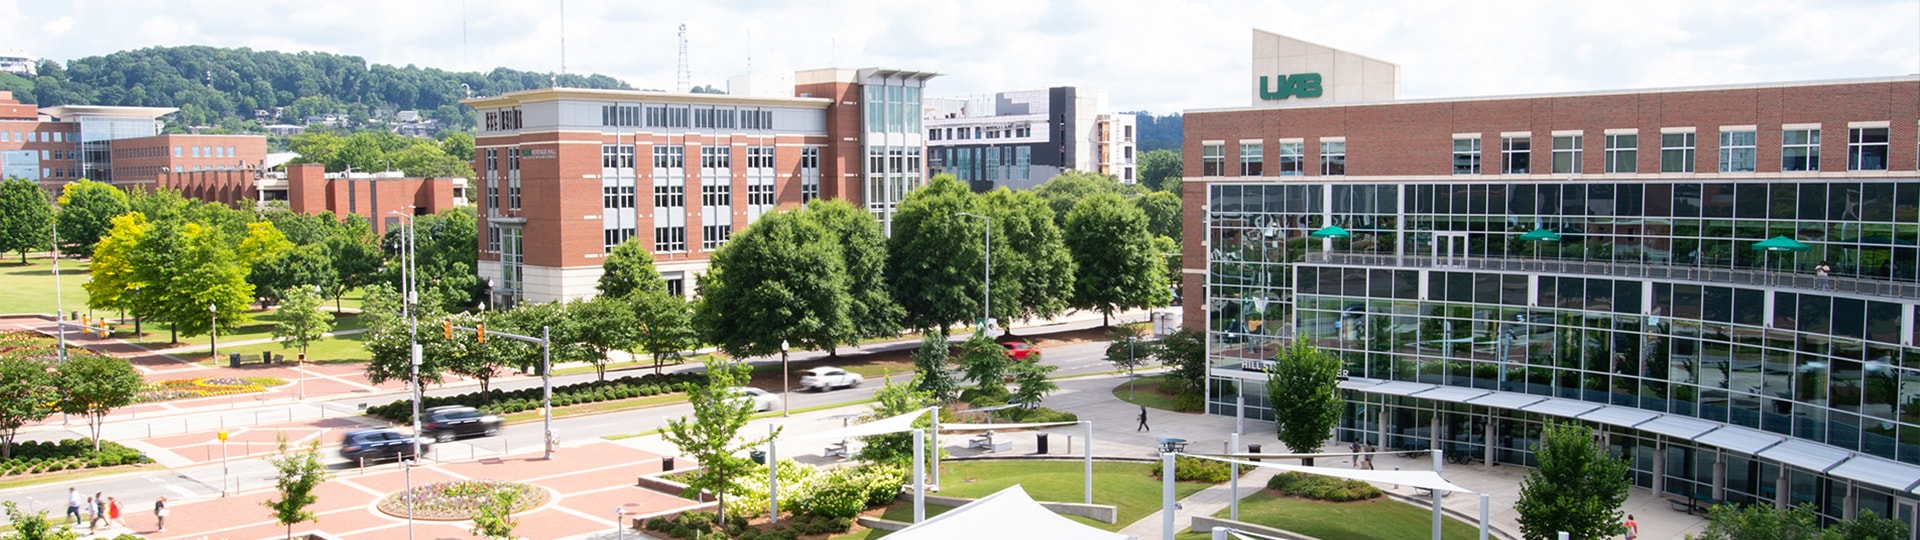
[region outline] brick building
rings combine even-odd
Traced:
[[[56,194],[64,184],[84,177],[118,186],[150,188],[161,173],[258,168],[265,158],[265,137],[247,135],[160,135],[160,117],[178,110],[173,108],[151,107],[69,105],[38,108],[17,102],[8,91],[0,91],[0,176],[32,179]]]
[[[1250,106],[1185,113],[1185,297],[1184,322],[1208,336],[1208,412],[1271,419],[1264,382],[1280,343],[1303,339],[1343,359],[1345,409],[1335,437],[1387,448],[1434,450],[1471,460],[1529,466],[1543,422],[1582,424],[1610,453],[1630,459],[1634,485],[1662,496],[1748,504],[1809,505],[1826,521],[1854,518],[1866,510],[1920,525],[1920,321],[1920,105],[1920,76],[1481,98],[1398,100],[1388,87],[1397,66],[1256,30]]]
[[[493,305],[509,306],[520,301],[542,302],[591,296],[601,271],[601,257],[615,245],[637,236],[651,248],[657,267],[675,293],[690,294],[692,280],[706,268],[709,255],[762,214],[821,197],[850,200],[874,213],[885,226],[907,190],[919,183],[924,152],[920,124],[920,89],[932,73],[868,68],[804,70],[795,75],[795,98],[553,88],[465,100],[484,119],[476,141],[482,278],[493,284]]]

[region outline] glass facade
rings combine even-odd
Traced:
[[[1440,448],[1472,459],[1533,465],[1530,447],[1548,415],[1505,407],[1367,391],[1362,385],[1395,384],[1471,390],[1516,402],[1569,402],[1706,425],[1704,430],[1732,426],[1778,440],[1816,442],[1848,458],[1920,465],[1920,276],[1920,178],[1684,181],[1377,183],[1341,182],[1219,183],[1208,186],[1206,326],[1215,373],[1209,392],[1209,412],[1271,419],[1259,369],[1287,339],[1306,339],[1341,356],[1352,379],[1338,436],[1396,449]],[[1715,501],[1770,502],[1812,503],[1828,519],[1848,516],[1844,500],[1885,516],[1916,499],[1912,493],[1839,477],[1654,431],[1597,424],[1609,449],[1632,459],[1636,484],[1674,494],[1713,492]],[[1755,251],[1754,243],[1782,235],[1808,245],[1805,253]],[[1312,239],[1307,234],[1328,224],[1348,229],[1351,238]],[[1538,228],[1554,232],[1559,241],[1531,241],[1521,236]],[[1834,268],[1833,278],[1816,278],[1811,267],[1824,260]],[[1242,390],[1233,373],[1251,381]]]
[[[867,158],[864,174],[864,201],[866,208],[877,216],[886,232],[891,232],[891,217],[907,192],[921,182],[925,132],[922,126],[922,84],[931,74],[895,72],[875,72],[862,79],[864,102],[863,114],[865,135],[862,142]]]

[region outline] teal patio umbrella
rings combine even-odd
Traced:
[[[1309,237],[1322,239],[1331,238],[1351,238],[1351,233],[1344,228],[1334,225],[1330,225],[1309,233]]]
[[[1796,252],[1796,266],[1797,264],[1797,253],[1809,251],[1811,246],[1785,236],[1781,235],[1753,244],[1751,249],[1763,252],[1763,265],[1770,270],[1770,253],[1775,252]]]
[[[1562,240],[1560,235],[1552,231],[1542,228],[1534,228],[1534,229],[1519,236],[1519,239],[1533,242],[1535,259],[1539,261],[1538,251],[1540,242],[1558,242]]]

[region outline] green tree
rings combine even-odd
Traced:
[[[442,312],[457,312],[477,307],[480,300],[480,282],[475,270],[478,263],[477,216],[473,207],[461,206],[445,210],[437,214],[414,217],[414,254],[418,259],[413,268],[424,278],[417,280],[423,299],[431,292]],[[401,278],[401,247],[408,234],[405,227],[391,227],[381,242],[388,261],[385,266],[385,280],[398,286]]]
[[[293,538],[292,527],[296,524],[309,521],[318,521],[317,515],[308,509],[319,500],[316,493],[318,486],[329,478],[326,465],[321,460],[318,440],[309,441],[301,450],[293,453],[283,433],[278,440],[279,455],[267,457],[267,461],[277,470],[276,483],[279,498],[266,500],[261,503],[270,510],[276,522],[286,527],[288,540]]]
[[[1100,194],[1109,194],[1117,196],[1124,196],[1142,193],[1146,190],[1139,187],[1122,184],[1112,175],[1072,170],[1063,172],[1034,189],[1035,193],[1047,202],[1052,209],[1058,226],[1064,229],[1069,215],[1081,200]]]
[[[1337,392],[1337,386],[1341,365],[1337,358],[1303,340],[1296,340],[1277,354],[1266,384],[1276,421],[1277,438],[1293,452],[1305,454],[1317,453],[1339,418],[1343,403]],[[1302,462],[1310,467],[1313,463],[1312,458],[1305,458]]]
[[[976,333],[969,339],[961,343],[959,359],[966,379],[973,382],[979,392],[987,395],[998,396],[1007,394],[1005,380],[1011,360],[1005,347],[1001,346],[985,335]]]
[[[520,521],[512,516],[515,509],[519,504],[522,494],[520,490],[509,488],[494,488],[487,496],[486,500],[481,503],[473,516],[474,528],[469,531],[473,534],[494,540],[515,540],[514,531]]]
[[[0,501],[0,506],[4,506],[4,511],[12,530],[11,534],[5,537],[9,540],[73,540],[79,538],[64,521],[50,518],[46,509],[30,514],[19,509],[15,501]]]
[[[139,292],[144,286],[134,268],[133,260],[149,226],[143,213],[131,212],[114,218],[108,233],[95,244],[92,262],[89,266],[90,280],[82,285],[89,294],[88,305],[90,309],[107,310],[116,309],[133,312],[138,326],[139,316],[150,312]]]
[[[382,261],[380,251],[374,242],[370,227],[364,220],[349,216],[347,220],[338,223],[339,227],[330,232],[324,241],[335,279],[327,293],[336,300],[336,311],[339,310],[340,299],[348,291],[370,285],[378,280]]]
[[[1173,239],[1177,242],[1182,237],[1183,219],[1182,201],[1179,196],[1169,192],[1157,191],[1129,199],[1133,206],[1139,209],[1147,217],[1147,230],[1152,235]]]
[[[275,312],[267,317],[274,322],[272,337],[281,342],[283,348],[298,351],[301,358],[305,358],[310,345],[332,330],[335,317],[333,313],[320,310],[321,296],[311,287],[298,287],[280,293],[285,299]]]
[[[667,360],[680,358],[683,352],[699,347],[698,333],[694,325],[692,305],[682,298],[663,290],[640,292],[625,298],[633,315],[633,323],[637,326],[633,348],[646,352],[652,358],[655,374],[659,374]]]
[[[1630,479],[1629,465],[1624,459],[1612,458],[1592,439],[1587,428],[1576,423],[1563,423],[1548,421],[1534,450],[1540,467],[1529,472],[1522,483],[1520,495],[1514,506],[1523,537],[1532,540],[1552,539],[1559,532],[1567,532],[1577,538],[1600,538],[1619,534],[1622,522],[1621,506],[1626,501]]]
[[[144,384],[140,375],[127,360],[89,352],[77,352],[56,367],[56,380],[63,393],[57,404],[61,413],[83,416],[87,421],[95,452],[99,450],[99,443],[104,419],[111,411],[131,404]]]
[[[1156,191],[1171,191],[1177,188],[1182,177],[1182,165],[1180,152],[1169,149],[1158,149],[1141,153],[1138,162],[1138,176],[1142,185],[1148,189]]]
[[[0,460],[10,459],[12,447],[19,429],[25,425],[43,420],[54,411],[49,403],[56,403],[59,398],[54,374],[45,362],[39,359],[20,356],[0,355]]]
[[[263,220],[245,223],[246,234],[234,251],[240,262],[251,269],[262,262],[278,258],[296,246],[272,222]]]
[[[247,283],[248,268],[239,259],[217,229],[191,222],[179,227],[169,222],[155,222],[136,248],[132,260],[135,280],[140,283],[138,303],[151,305],[153,317],[170,325],[177,335],[194,336],[207,334],[216,322],[220,331],[229,332],[248,323],[253,287]],[[210,315],[209,306],[218,314],[217,320]]]
[[[1075,267],[1072,256],[1065,246],[1062,233],[1050,206],[1032,191],[1013,191],[1001,188],[980,196],[982,210],[993,219],[993,267],[992,291],[994,316],[998,319],[1044,318],[1056,316],[1069,306],[1073,290]]]
[[[862,421],[870,421],[893,417],[933,406],[936,402],[932,394],[917,389],[922,382],[918,376],[908,383],[896,383],[889,378],[883,378],[884,384],[875,391],[871,412]],[[909,432],[901,432],[862,437],[864,445],[857,455],[857,459],[872,463],[894,464],[910,466],[913,460],[913,435]],[[926,461],[931,464],[934,453],[938,451],[930,432],[924,432],[923,450],[927,453]],[[916,427],[926,428],[931,426],[931,417],[923,415],[912,424]]]
[[[711,361],[707,365],[707,382],[688,387],[688,401],[694,415],[669,420],[663,438],[700,463],[702,468],[688,478],[688,486],[697,491],[703,490],[715,494],[719,501],[721,521],[727,516],[726,495],[747,471],[752,468],[752,463],[740,455],[751,449],[759,447],[778,435],[778,429],[768,435],[756,437],[742,437],[741,431],[753,414],[755,407],[751,400],[743,399],[733,388],[747,383],[752,369],[743,363]]]
[[[984,228],[974,219],[959,215],[963,212],[979,214],[974,196],[968,188],[949,174],[937,175],[927,184],[908,193],[894,217],[891,235],[888,240],[888,276],[893,294],[905,313],[904,323],[909,328],[946,330],[951,324],[980,318],[983,287]]]
[[[411,358],[412,329],[409,320],[402,316],[402,299],[397,290],[387,283],[377,283],[366,288],[362,311],[368,330],[362,342],[370,355],[365,374],[376,385],[389,380],[409,380],[412,371]],[[447,359],[439,355],[428,355],[423,352],[419,375],[423,384],[439,384],[443,382],[443,373],[449,370]],[[432,324],[443,316],[436,304],[423,295],[418,320],[426,323],[425,333],[431,334]]]
[[[920,345],[912,355],[916,372],[914,389],[927,394],[938,403],[951,403],[959,397],[959,383],[949,365],[949,346],[946,335],[938,332],[929,332],[922,336]]]
[[[706,340],[734,358],[784,353],[783,342],[809,349],[826,350],[843,343],[850,327],[846,274],[825,230],[791,210],[765,215],[714,254],[709,272],[698,282],[703,299],[696,307],[695,320]]]
[[[601,296],[626,297],[637,292],[654,290],[665,291],[667,286],[655,268],[653,259],[646,246],[637,237],[618,244],[603,258],[601,275],[598,281],[597,290]]]
[[[1866,540],[1910,538],[1908,525],[1893,518],[1879,516],[1871,510],[1862,510],[1855,519],[1838,522],[1829,528],[1829,535],[1839,540]]]
[[[1199,410],[1204,401],[1207,370],[1209,366],[1206,359],[1206,335],[1197,329],[1182,328],[1161,339],[1159,345],[1153,348],[1156,358],[1163,364],[1170,367],[1168,380],[1173,382],[1177,402],[1182,410]]]
[[[284,294],[288,291],[298,289],[318,291],[329,291],[336,287],[336,277],[324,245],[302,245],[285,250],[255,262],[248,276],[253,295],[269,305],[284,301]]]
[[[440,142],[441,150],[449,156],[464,162],[472,162],[475,155],[475,138],[471,133],[463,132],[450,132]]]
[[[817,199],[808,203],[802,216],[818,225],[829,235],[828,246],[834,250],[846,274],[848,324],[845,333],[834,341],[844,344],[857,343],[860,337],[890,335],[899,331],[904,313],[891,294],[886,279],[886,239],[874,215],[844,200]]]
[[[1073,301],[1075,307],[1100,311],[1105,325],[1113,312],[1129,308],[1147,308],[1167,305],[1171,300],[1164,264],[1153,250],[1151,237],[1146,230],[1146,217],[1136,208],[1127,205],[1119,195],[1097,194],[1080,201],[1068,216],[1065,241],[1076,265]]]
[[[1037,408],[1046,395],[1058,390],[1059,386],[1049,378],[1049,374],[1059,368],[1054,365],[1044,365],[1039,362],[1038,352],[1034,352],[1035,358],[1031,358],[1027,361],[1012,363],[1010,371],[1015,382],[1008,399],[1009,403],[1022,405],[1026,409]]]
[[[638,325],[631,303],[619,298],[600,296],[586,300],[575,300],[567,303],[565,321],[569,328],[567,334],[570,339],[576,340],[588,362],[592,363],[599,380],[604,380],[609,354],[615,349],[632,349],[640,340]]]
[[[1133,397],[1134,371],[1155,357],[1152,341],[1143,339],[1144,328],[1139,325],[1116,325],[1108,331],[1109,346],[1105,349],[1105,358],[1117,368],[1127,370],[1129,377],[1129,400]]]
[[[491,381],[503,369],[507,368],[506,360],[500,352],[502,340],[481,342],[477,333],[455,330],[450,336],[443,334],[439,338],[429,339],[426,352],[440,357],[446,369],[451,373],[479,381],[481,393],[491,399],[489,392]],[[461,327],[480,328],[486,321],[480,314],[464,312],[446,315],[444,320]],[[506,342],[510,345],[520,342]],[[443,432],[446,437],[452,434]]]
[[[23,265],[26,261],[26,252],[47,249],[52,246],[53,211],[46,193],[34,181],[15,177],[0,182],[0,253],[18,252]]]
[[[82,253],[91,253],[96,243],[110,231],[113,219],[131,210],[128,195],[116,187],[84,178],[65,185],[58,201],[59,207],[57,219],[63,251]]]

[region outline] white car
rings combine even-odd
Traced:
[[[800,384],[801,388],[823,391],[841,388],[848,388],[860,385],[864,381],[862,376],[839,368],[831,367],[816,367],[804,371]]]
[[[769,411],[781,407],[781,397],[761,389],[752,387],[734,387],[730,390],[741,399],[752,402],[755,411]]]

